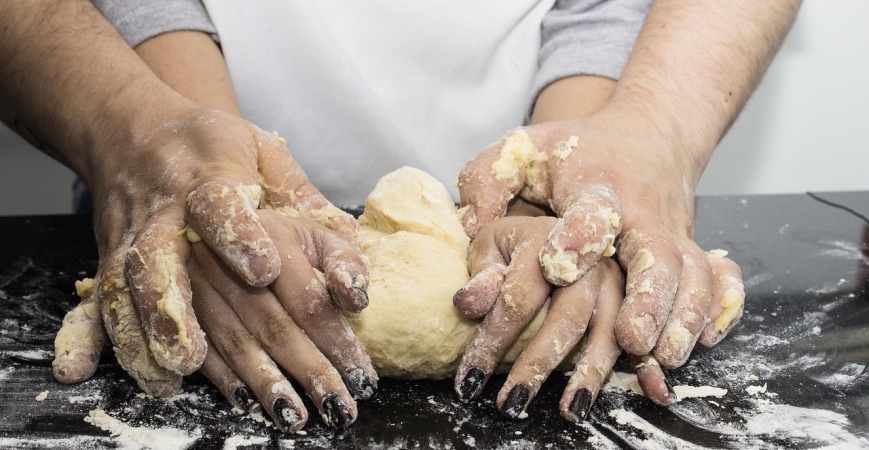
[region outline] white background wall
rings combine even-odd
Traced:
[[[713,157],[698,188],[699,195],[780,193],[794,193],[810,191],[869,190],[869,43],[869,0],[839,0],[832,2],[805,0],[797,21],[776,59],[744,111]],[[29,146],[7,129],[0,127],[0,215],[70,213],[72,172]]]

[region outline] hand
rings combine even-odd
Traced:
[[[538,256],[557,220],[552,217],[509,217],[493,221],[479,233],[469,248],[469,265],[471,281],[455,295],[454,304],[465,315],[473,318],[485,316],[471,340],[457,372],[454,386],[460,397],[466,401],[478,395],[504,354],[543,305],[552,288],[545,280],[538,263]],[[623,297],[624,282],[619,267],[607,257],[593,267],[576,283],[552,290],[549,311],[540,329],[514,364],[496,400],[500,412],[510,418],[517,418],[526,408],[548,376],[576,346],[589,327],[589,335],[582,349],[573,375],[560,403],[561,415],[576,423],[587,415],[602,384],[620,353],[613,331],[617,313]]]
[[[253,210],[258,206],[280,210],[289,215],[311,218],[333,229],[353,234],[357,226],[353,218],[330,205],[293,161],[281,139],[235,117],[196,106],[174,94],[164,104],[171,117],[139,117],[146,124],[133,127],[138,133],[106,132],[108,137],[97,149],[83,178],[94,195],[95,227],[101,258],[97,274],[96,298],[83,301],[100,303],[108,333],[125,368],[145,391],[153,395],[170,395],[174,389],[155,389],[148,385],[194,372],[204,360],[207,346],[190,304],[191,295],[186,266],[190,248],[186,235],[201,237],[241,279],[252,286],[266,286],[280,274],[281,260],[274,244]],[[94,372],[100,343],[97,339],[66,340],[57,348],[54,372],[60,382],[82,381]],[[368,303],[363,289],[341,299],[348,310],[358,311]],[[88,316],[91,330],[95,320]]]
[[[476,236],[485,225],[504,214],[513,196],[550,207],[560,218],[539,255],[544,278],[561,287],[576,282],[602,258],[618,248],[618,259],[627,273],[626,297],[616,323],[616,335],[620,346],[633,355],[653,354],[666,368],[683,364],[701,333],[705,345],[714,345],[732,329],[741,314],[744,295],[738,266],[724,257],[713,267],[693,240],[694,188],[701,169],[672,139],[635,111],[609,106],[589,118],[541,124],[515,130],[482,151],[464,167],[458,179],[463,211],[463,225],[470,236]]]
[[[353,396],[367,400],[374,395],[378,378],[364,350],[335,304],[354,304],[359,290],[364,291],[369,276],[364,257],[355,242],[310,220],[287,217],[272,211],[260,210],[257,214],[283,259],[283,271],[268,288],[251,287],[237,277],[209,247],[201,243],[193,244],[194,257],[189,263],[193,294],[193,306],[211,342],[202,371],[234,406],[248,410],[255,396],[282,430],[297,431],[303,427],[307,418],[305,407],[278,367],[282,367],[301,384],[318,409],[326,424],[336,428],[345,428],[355,421],[357,412]]]

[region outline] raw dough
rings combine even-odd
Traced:
[[[384,176],[366,201],[365,212],[360,218],[359,242],[370,263],[369,306],[359,314],[347,314],[351,326],[368,353],[379,375],[398,378],[421,379],[443,379],[453,374],[479,321],[464,318],[453,306],[452,299],[456,291],[469,281],[466,259],[468,241],[458,217],[455,205],[443,185],[425,172],[406,167]],[[512,363],[530,341],[543,321],[548,307],[544,307],[503,358],[502,369]]]

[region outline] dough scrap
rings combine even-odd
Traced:
[[[410,379],[443,379],[453,375],[480,320],[467,319],[456,310],[452,301],[454,294],[469,281],[466,258],[468,243],[452,199],[442,184],[422,170],[405,167],[387,175],[378,183],[366,202],[364,214],[359,218],[360,228],[357,239],[370,262],[369,306],[358,314],[345,313],[352,328],[371,358],[374,367],[381,376]],[[508,370],[533,337],[545,318],[548,307],[548,301],[504,356],[498,371]],[[576,360],[578,352],[574,351],[564,362],[571,367]]]

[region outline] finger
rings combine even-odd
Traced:
[[[329,292],[311,263],[317,261],[318,255],[307,255],[297,241],[302,239],[305,248],[321,248],[323,253],[341,261],[324,264],[331,271],[341,271],[344,276],[326,275],[328,280],[362,278],[367,280],[367,269],[362,261],[358,248],[345,248],[347,242],[337,235],[319,227],[314,237],[304,231],[283,225],[286,221],[276,220],[267,212],[262,211],[263,222],[284,257],[282,274],[276,279],[271,288],[294,322],[300,326],[311,340],[340,373],[347,387],[356,397],[366,400],[372,398],[376,392],[378,378],[369,358],[344,317],[335,307]],[[339,242],[322,242],[335,240]]]
[[[653,352],[656,358],[664,367],[671,368],[679,367],[685,363],[700,335],[707,323],[707,312],[710,306],[712,290],[712,271],[705,254],[693,241],[685,240],[679,245],[683,255],[683,261],[681,278],[672,309],[663,330],[658,340]]]
[[[189,236],[192,241],[203,240],[247,283],[254,286],[266,286],[276,278],[280,271],[280,258],[273,243],[261,225],[255,211],[260,202],[261,188],[257,185],[246,185],[229,179],[213,179],[198,186],[187,198],[188,221],[195,232]]]
[[[99,283],[96,291],[107,333],[114,347],[114,351],[120,365],[137,383],[144,392],[155,397],[168,397],[180,390],[181,376],[171,372],[159,365],[151,353],[145,333],[141,326],[141,321],[128,286],[124,271],[123,256],[127,249],[123,247],[106,259],[108,269],[99,276]]]
[[[295,432],[302,428],[307,420],[307,412],[301,400],[289,382],[230,307],[207,281],[203,271],[195,261],[191,261],[189,267],[194,293],[193,305],[217,352],[234,373],[248,386],[281,430]]]
[[[255,395],[225,362],[209,339],[205,339],[208,345],[208,350],[205,358],[199,370],[206,377],[218,388],[218,390],[233,406],[241,411],[250,412],[261,406],[256,402]]]
[[[454,305],[466,318],[480,318],[488,314],[497,300],[504,282],[504,275],[506,267],[501,261],[490,264],[470,265],[471,277],[467,284],[454,295],[453,301]]]
[[[229,268],[220,261],[208,255],[209,249],[201,245],[193,245],[197,263],[205,274],[214,294],[222,298],[240,320],[244,329],[249,330],[261,347],[302,386],[318,408],[325,423],[336,428],[348,427],[357,417],[356,405],[343,383],[340,375],[299,326],[294,323],[286,311],[269,289],[252,287],[238,283],[232,278]],[[240,373],[237,366],[229,364],[250,386],[250,380]],[[220,345],[213,336],[216,345]],[[226,355],[221,352],[226,361]]]
[[[540,252],[540,263],[547,281],[558,286],[564,286],[576,281],[603,256],[612,256],[615,252],[613,245],[615,238],[621,231],[621,211],[618,197],[609,186],[594,183],[576,186],[572,184],[570,192],[555,197],[559,200],[553,203],[555,211],[561,218],[549,237],[547,244]]]
[[[269,134],[255,127],[252,131],[257,145],[259,171],[261,176],[260,183],[263,189],[263,199],[262,206],[292,217],[301,217],[313,220],[334,231],[354,236],[358,230],[358,224],[353,217],[332,205],[310,182],[306,175],[294,160],[286,147],[286,141],[275,133]]]
[[[655,345],[672,308],[682,269],[682,255],[668,232],[650,227],[646,230],[634,229],[622,234],[618,243],[618,254],[620,263],[627,272],[626,297],[621,309],[616,326],[616,336],[621,347],[630,354],[641,355],[649,354]]]
[[[155,216],[149,221],[135,239],[126,254],[125,262],[127,279],[142,322],[142,327],[147,336],[150,350],[158,363],[169,371],[181,375],[187,375],[197,370],[205,357],[206,347],[204,336],[191,307],[191,294],[186,265],[189,254],[189,244],[186,237],[182,211],[167,210],[163,214]]]
[[[485,316],[491,309],[499,297],[504,281],[504,277],[507,266],[500,250],[498,241],[499,235],[492,230],[487,230],[487,232],[472,241],[468,249],[468,268],[470,276],[469,282],[455,294],[453,300],[454,306],[464,315],[469,318],[479,318]]]
[[[531,227],[516,227],[521,223],[528,223],[529,218],[507,218],[497,223],[501,227],[495,235],[499,237],[495,246],[490,246],[490,258],[495,258],[494,253],[505,255],[510,261],[501,260],[501,264],[510,263],[504,273],[504,281],[495,304],[475,332],[466,350],[458,369],[455,381],[455,388],[463,402],[475,397],[482,391],[488,378],[507,350],[539,310],[548,296],[550,287],[540,272],[538,264],[538,250],[543,244],[546,235],[539,233],[540,228],[550,229],[554,224],[554,218],[541,217],[529,220],[535,221]],[[479,238],[492,239],[481,234]]]
[[[712,299],[708,316],[711,322],[702,332],[700,339],[702,345],[709,347],[718,343],[735,327],[742,315],[744,308],[745,293],[741,270],[735,262],[726,257],[727,252],[722,250],[712,250],[706,255],[712,271]]]
[[[473,239],[479,234],[483,227],[495,219],[503,216],[511,199],[522,191],[526,184],[535,185],[549,184],[537,179],[544,176],[548,173],[538,166],[545,164],[546,155],[533,144],[527,132],[521,129],[517,129],[499,141],[485,148],[467,163],[459,173],[457,180],[460,196],[460,218],[467,234]],[[534,168],[529,176],[528,168]]]
[[[620,270],[612,260],[602,260],[598,266],[605,266],[602,275],[601,287],[598,293],[589,327],[588,335],[572,375],[559,403],[560,414],[567,420],[577,423],[585,419],[592,407],[606,378],[621,352],[615,338],[614,327],[624,293],[624,281]]]
[[[645,395],[655,403],[659,405],[666,406],[673,404],[678,400],[677,396],[669,379],[669,376],[665,368],[661,367],[658,361],[651,355],[642,356],[628,355],[629,361],[636,371],[639,383]]]
[[[496,400],[500,412],[510,418],[517,418],[525,409],[549,375],[577,344],[584,333],[589,322],[601,284],[604,264],[600,264],[574,285],[555,290],[552,294],[548,313],[539,330],[514,364]],[[516,402],[525,398],[525,402]]]
[[[75,308],[65,315],[60,329],[55,339],[55,357],[52,364],[54,377],[58,381],[66,384],[77,383],[90,378],[95,373],[105,336],[98,298],[95,294],[94,280],[88,278],[75,283],[77,293],[82,300]]]

